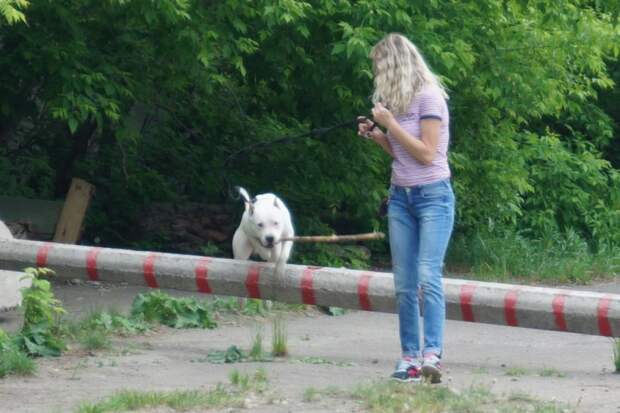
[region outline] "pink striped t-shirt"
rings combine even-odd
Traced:
[[[441,121],[439,138],[436,155],[430,165],[424,165],[418,161],[388,132],[387,136],[391,146],[394,157],[392,164],[392,170],[391,183],[398,186],[408,187],[431,183],[451,177],[447,156],[449,141],[449,114],[447,104],[439,87],[432,85],[424,87],[413,99],[408,112],[395,117],[399,124],[415,139],[420,139],[420,124],[421,120],[429,118],[437,119]]]

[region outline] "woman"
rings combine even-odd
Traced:
[[[445,318],[445,306],[442,279],[443,261],[454,223],[454,196],[450,182],[450,171],[447,158],[449,138],[449,115],[446,101],[447,95],[439,79],[430,70],[414,44],[402,35],[393,33],[385,37],[375,45],[370,54],[373,63],[374,85],[372,117],[374,122],[362,118],[357,133],[376,142],[393,158],[388,213],[389,230],[396,298],[398,309],[402,355],[391,377],[398,381],[419,381],[423,375],[435,383],[441,382],[441,363]],[[419,303],[419,288],[424,310],[424,343],[420,348]],[[384,128],[385,132],[375,127],[375,123]]]

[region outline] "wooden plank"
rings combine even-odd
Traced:
[[[72,182],[63,207],[56,229],[53,241],[61,243],[68,243],[73,244],[77,243],[81,235],[83,221],[91,199],[95,189],[91,184],[81,179],[73,178]]]

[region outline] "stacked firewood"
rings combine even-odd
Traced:
[[[219,248],[228,249],[235,229],[236,212],[230,206],[217,204],[187,203],[180,204],[164,203],[155,203],[150,206],[140,221],[140,227],[147,237],[155,236],[160,239],[164,239],[171,249],[181,252],[190,253],[201,253],[207,244],[217,245]]]

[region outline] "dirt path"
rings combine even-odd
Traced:
[[[210,388],[219,382],[227,382],[230,370],[253,372],[262,367],[266,370],[269,382],[280,403],[253,407],[245,411],[268,412],[341,412],[364,411],[355,401],[326,397],[311,403],[303,402],[303,392],[310,387],[321,389],[331,385],[346,390],[371,380],[386,379],[398,355],[397,320],[395,315],[363,312],[349,312],[342,316],[330,317],[312,312],[288,314],[288,344],[293,358],[283,362],[215,365],[204,361],[208,352],[222,350],[233,344],[248,349],[256,329],[256,321],[246,318],[229,322],[214,330],[173,330],[165,328],[146,336],[115,340],[113,349],[88,356],[69,355],[54,359],[38,360],[39,370],[35,377],[0,379],[0,412],[69,412],[83,401],[95,401],[119,389],[166,390]],[[445,360],[447,385],[456,389],[467,389],[476,384],[487,385],[496,393],[529,395],[544,400],[564,401],[580,412],[620,412],[620,375],[612,373],[612,340],[601,337],[448,321],[446,332]],[[61,285],[54,289],[69,312],[81,318],[92,309],[115,308],[126,312],[135,294],[144,289],[123,286]],[[18,312],[0,313],[0,328],[13,331],[20,323]],[[590,289],[620,293],[620,280]],[[268,320],[263,320],[266,343],[269,347],[270,327]],[[298,360],[310,357],[326,362],[320,365]]]

